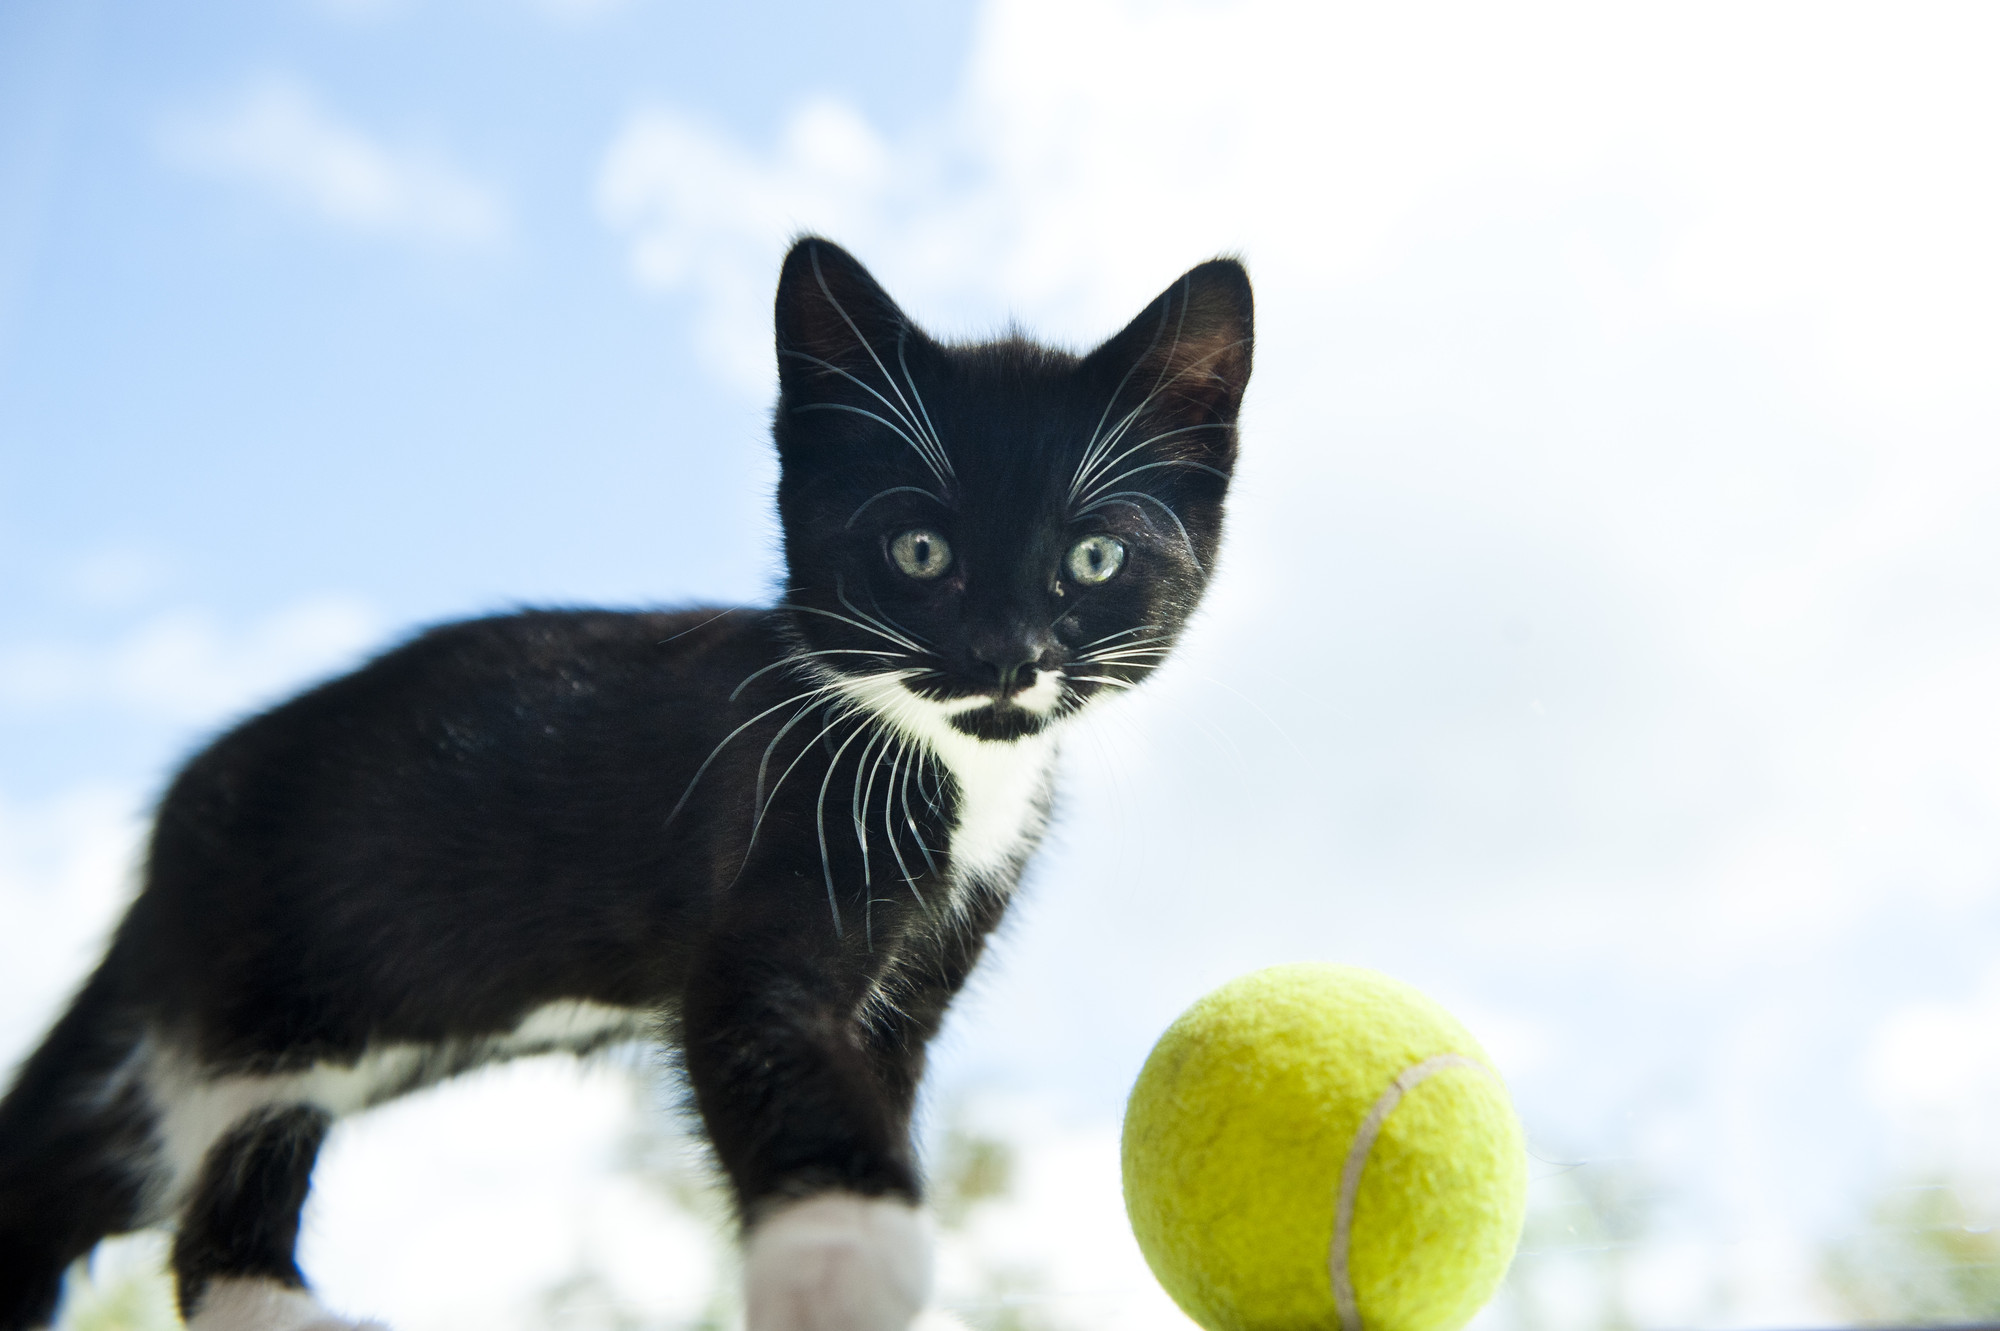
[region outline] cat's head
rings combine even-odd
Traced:
[[[1082,357],[1016,337],[976,344],[941,344],[916,327],[854,258],[825,240],[804,238],[785,259],[775,304],[780,390],[773,426],[781,461],[779,500],[795,638],[816,673],[876,706],[987,741],[1009,741],[1040,732],[1102,694],[1132,686],[1164,659],[1204,590],[1216,555],[1237,441],[1235,421],[1252,364],[1252,295],[1243,266],[1225,258],[1192,268],[1111,339]]]

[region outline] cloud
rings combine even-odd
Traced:
[[[1868,1041],[1863,1068],[1868,1095],[1896,1126],[1904,1167],[1914,1174],[1947,1169],[1965,1181],[2000,1188],[2000,1127],[1996,1127],[1992,1106],[2000,1099],[2000,967],[1989,970],[1972,991],[1954,999],[1936,999],[1904,1005],[1878,1023]]]
[[[497,193],[428,151],[381,144],[333,115],[305,86],[291,79],[269,78],[251,85],[227,108],[210,115],[177,117],[166,128],[162,143],[170,161],[201,174],[254,186],[336,227],[362,233],[458,246],[487,247],[502,241],[508,230],[507,210]]]
[[[598,210],[611,226],[631,236],[630,265],[637,280],[650,287],[667,290],[693,286],[699,294],[700,341],[716,368],[750,391],[763,392],[772,379],[767,342],[768,287],[775,257],[794,233],[808,226],[837,236],[877,233],[882,204],[903,164],[891,161],[889,149],[857,113],[836,101],[811,102],[793,116],[772,160],[760,161],[695,119],[666,109],[639,111],[621,129],[605,154],[596,189]]]
[[[350,597],[326,596],[299,601],[243,628],[231,629],[203,610],[180,610],[155,614],[109,644],[44,641],[0,646],[0,707],[37,711],[86,705],[121,707],[152,719],[187,725],[211,725],[348,662],[381,637],[381,623],[372,610]]]
[[[143,833],[142,797],[135,791],[92,786],[77,788],[37,800],[0,799],[0,916],[8,925],[0,934],[0,1068],[10,1068],[53,1015],[60,1000],[89,972],[129,891]]]
[[[1983,238],[2000,230],[2000,190],[1972,164],[1989,159],[2000,98],[1982,63],[2000,19],[1976,7],[1930,6],[1917,18],[1789,5],[1761,8],[1752,22],[1727,4],[1610,10],[1555,1],[1501,9],[1458,3],[1395,7],[1250,3],[1147,7],[1063,0],[996,0],[984,7],[967,77],[955,102],[906,136],[886,140],[839,102],[805,106],[769,151],[741,143],[669,108],[635,113],[607,151],[597,194],[605,220],[628,236],[634,272],[647,285],[693,289],[712,329],[752,275],[760,292],[791,229],[816,228],[856,247],[914,294],[955,311],[1017,301],[1065,336],[1097,332],[1192,259],[1223,249],[1247,249],[1262,282],[1323,293],[1391,262],[1414,222],[1437,225],[1597,183],[1607,166],[1642,180],[1658,207],[1628,208],[1609,278],[1666,240],[1657,279],[1668,300],[1768,329],[1768,346],[1826,358],[1849,390],[1903,404],[1982,399],[1985,368],[2000,356],[2000,262]],[[1184,83],[1191,51],[1201,52],[1200,93]],[[725,363],[754,362],[748,329]]]

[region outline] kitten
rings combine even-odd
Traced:
[[[191,760],[161,801],[141,891],[94,973],[0,1104],[0,1331],[43,1326],[54,1316],[64,1269],[104,1235],[170,1222],[180,1305],[198,1331],[347,1326],[313,1302],[292,1253],[314,1157],[333,1119],[500,1058],[654,1038],[677,1053],[744,1226],[750,1331],[892,1331],[909,1323],[928,1295],[929,1253],[909,1124],[926,1047],[1008,903],[1047,819],[1059,732],[1095,699],[1132,687],[1164,659],[1203,592],[1216,553],[1251,353],[1252,293],[1240,264],[1217,259],[1187,273],[1120,333],[1082,358],[1014,337],[976,345],[943,345],[916,328],[852,256],[807,237],[785,259],[776,296],[778,498],[787,573],[777,606],[652,613],[537,611],[444,625],[237,727]]]

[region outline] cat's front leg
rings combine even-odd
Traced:
[[[738,940],[694,973],[681,1010],[686,1066],[711,1142],[735,1187],[746,1228],[747,1331],[903,1331],[922,1309],[930,1289],[931,1243],[928,1221],[921,1215],[906,1099],[885,1086],[857,1019],[853,963],[834,946],[800,949],[796,938],[768,935]]]

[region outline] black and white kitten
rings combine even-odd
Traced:
[[[1059,731],[1094,699],[1133,686],[1167,655],[1204,589],[1219,541],[1252,345],[1252,294],[1241,265],[1222,259],[1193,268],[1119,334],[1082,358],[1019,338],[951,346],[923,334],[848,253],[809,237],[785,260],[776,298],[778,497],[787,571],[778,606],[651,613],[537,611],[446,625],[236,727],[188,763],[161,801],[141,891],[92,976],[0,1103],[0,1331],[51,1321],[65,1268],[107,1234],[172,1223],[180,1306],[199,1331],[287,1331],[345,1326],[312,1301],[292,1254],[315,1155],[333,1119],[499,1058],[655,1038],[677,1052],[744,1225],[750,1331],[897,1331],[927,1298],[930,1259],[909,1125],[926,1046],[1002,914],[1047,820]]]

